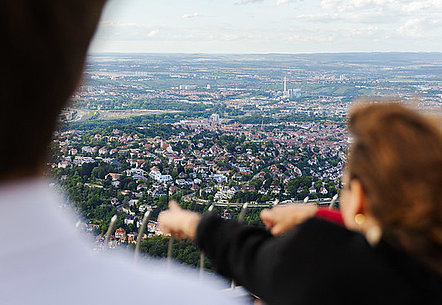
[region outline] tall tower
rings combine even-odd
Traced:
[[[286,92],[287,90],[287,77],[284,77],[283,90],[283,92]]]

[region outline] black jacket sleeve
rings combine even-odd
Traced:
[[[266,300],[271,300],[275,293],[275,288],[281,281],[281,275],[277,274],[282,260],[285,243],[283,239],[273,237],[268,231],[262,228],[254,227],[241,224],[233,220],[227,220],[214,216],[204,216],[198,225],[196,239],[197,244],[212,261],[218,273],[226,277],[234,279],[239,285],[243,285],[251,292]]]
[[[196,239],[197,244],[211,260],[218,272],[225,277],[232,278],[241,285],[264,300],[267,304],[306,304],[305,300],[314,299],[321,294],[325,295],[329,293],[328,285],[323,285],[335,274],[338,263],[334,260],[338,254],[327,255],[332,243],[341,249],[345,249],[342,244],[330,235],[339,234],[333,231],[346,231],[344,228],[323,220],[313,218],[308,220],[283,236],[274,237],[265,229],[245,225],[233,220],[227,220],[214,216],[204,216],[198,225]],[[316,291],[319,284],[321,287],[321,292]],[[350,254],[344,253],[343,258]]]
[[[198,225],[196,239],[198,245],[208,256],[220,274],[234,279],[250,291],[260,297],[268,304],[276,305],[299,304],[355,304],[355,300],[359,304],[440,304],[439,280],[432,287],[427,272],[417,268],[412,268],[416,263],[405,252],[394,249],[382,241],[375,247],[371,247],[362,235],[348,230],[343,227],[318,218],[310,218],[283,236],[275,237],[264,229],[245,225],[232,220],[225,220],[215,216],[204,216]],[[424,294],[428,300],[423,299]]]

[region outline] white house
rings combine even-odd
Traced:
[[[134,180],[143,179],[147,174],[147,172],[142,169],[138,168],[133,168],[126,171],[127,176],[131,176]]]
[[[130,215],[126,216],[124,220],[124,224],[128,225],[130,224],[134,224],[135,220],[134,216]]]
[[[82,148],[82,152],[88,153],[92,153],[92,147],[88,146],[83,146]]]
[[[137,199],[131,199],[131,201],[130,199],[128,203],[129,205],[130,206],[136,206],[138,204],[139,200]]]
[[[168,175],[163,175],[157,176],[157,179],[156,180],[161,183],[166,183],[172,180],[172,176],[167,174]]]
[[[228,178],[223,174],[213,174],[212,177],[212,179],[218,183],[223,183],[228,181]]]

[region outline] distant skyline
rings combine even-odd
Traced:
[[[340,52],[442,52],[442,0],[425,0],[421,1],[405,0],[253,0],[109,0],[89,53],[109,52],[136,53],[315,53]]]

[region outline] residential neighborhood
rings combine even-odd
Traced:
[[[214,123],[209,120],[187,121],[171,124],[156,124],[145,126],[126,126],[122,129],[112,128],[91,131],[71,130],[57,133],[54,141],[57,156],[52,165],[62,183],[68,184],[73,188],[89,188],[88,192],[100,191],[100,208],[106,206],[121,214],[123,228],[111,238],[111,248],[118,244],[128,244],[136,242],[136,235],[144,213],[158,209],[158,201],[176,197],[184,201],[207,205],[213,203],[226,206],[249,202],[258,205],[271,205],[281,202],[296,202],[308,196],[312,201],[333,197],[339,187],[347,144],[346,131],[342,123],[322,122],[311,122],[303,124],[266,124]],[[162,235],[154,219],[150,219],[146,236]],[[146,136],[156,130],[168,136]],[[103,237],[99,236],[97,240],[102,241]],[[71,183],[77,181],[76,186]]]

